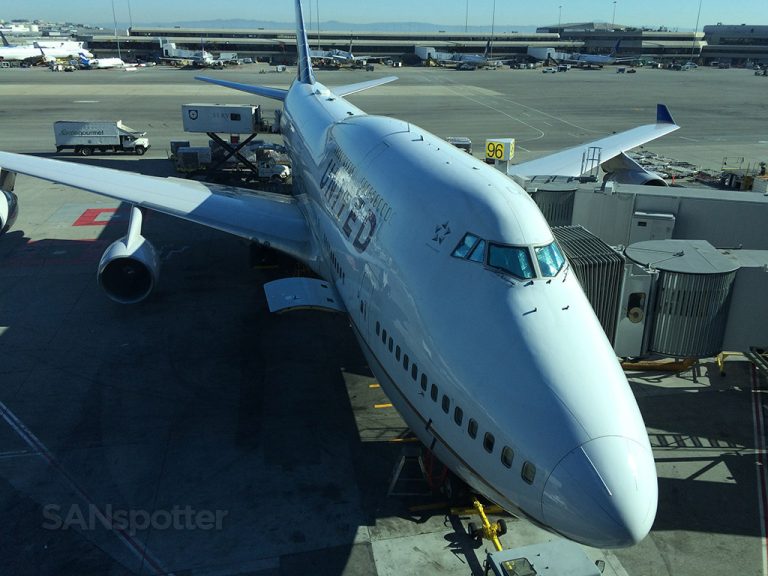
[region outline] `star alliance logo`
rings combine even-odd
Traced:
[[[436,226],[434,234],[432,241],[440,245],[441,245],[446,238],[451,232],[448,221],[444,223]]]

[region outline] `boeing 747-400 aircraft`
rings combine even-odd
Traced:
[[[399,412],[424,445],[476,491],[510,511],[566,537],[593,547],[625,547],[643,540],[654,521],[657,504],[657,473],[644,422],[622,369],[569,264],[534,201],[506,175],[409,122],[366,114],[344,97],[396,79],[389,77],[329,89],[314,78],[300,1],[296,0],[298,76],[288,90],[204,78],[200,79],[282,102],[281,130],[294,164],[293,195],[285,196],[170,178],[159,178],[24,155],[0,152],[0,189],[12,191],[17,172],[108,196],[133,205],[127,234],[108,248],[98,266],[97,279],[110,297],[125,304],[143,300],[157,283],[159,265],[154,248],[141,234],[142,210],[155,210],[231,233],[287,253],[310,267],[323,280],[288,278],[265,285],[271,310],[313,307],[345,312],[373,372]],[[585,145],[603,147],[602,161],[678,128],[662,106],[656,122]],[[514,167],[522,174],[558,174],[578,170],[583,163],[579,148]],[[631,174],[637,169],[626,164],[621,170]]]

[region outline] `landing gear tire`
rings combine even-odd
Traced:
[[[497,536],[501,536],[507,533],[507,525],[505,520],[500,518],[497,522]]]
[[[460,501],[466,497],[468,492],[466,484],[461,479],[451,472],[449,471],[446,475],[441,487],[442,493],[449,501],[454,502]]]
[[[479,532],[477,524],[473,522],[469,522],[467,526],[467,532],[469,536],[473,539],[478,539],[478,532]]]

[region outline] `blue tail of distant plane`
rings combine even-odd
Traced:
[[[486,45],[485,50],[483,55],[486,59],[487,58],[490,48],[492,40],[490,39],[489,39]]]
[[[618,54],[621,42],[620,38],[615,44],[610,54],[610,56],[615,56]]]
[[[2,39],[3,46],[8,47],[10,47],[11,46],[7,40],[7,39],[2,31],[0,31],[0,36]]]

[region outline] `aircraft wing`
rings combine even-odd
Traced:
[[[294,197],[172,178],[154,177],[123,171],[10,153],[0,152],[0,166],[4,172],[19,173],[81,189],[214,228],[254,241],[264,243],[300,259],[306,259],[310,252],[311,236],[303,213]]]
[[[531,161],[509,166],[507,174],[526,176],[551,175],[579,177],[594,168],[594,163],[585,162],[586,152],[591,148],[600,148],[599,164],[602,164],[624,152],[658,138],[679,129],[665,105],[658,104],[656,123],[642,126],[552,154]]]

